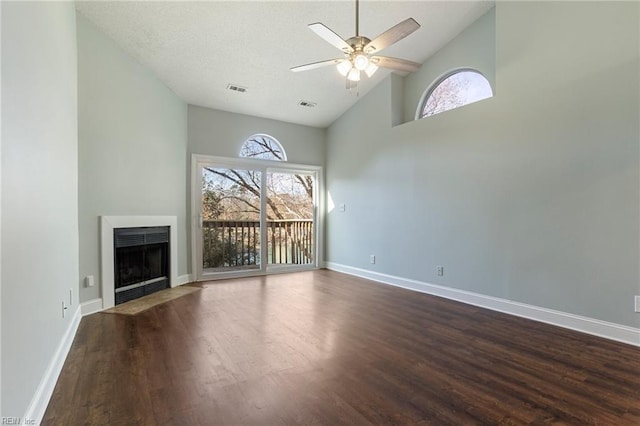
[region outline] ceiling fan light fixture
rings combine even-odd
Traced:
[[[362,71],[368,77],[372,77],[379,67],[406,72],[414,72],[418,70],[421,64],[402,59],[383,56],[377,56],[378,52],[398,42],[419,29],[420,25],[412,18],[408,18],[383,32],[373,39],[360,35],[359,30],[359,0],[355,0],[355,36],[345,39],[341,37],[325,25],[319,22],[309,24],[308,28],[324,40],[341,51],[344,56],[340,58],[326,60],[307,64],[291,68],[293,72],[305,71],[331,65],[336,65],[338,71],[342,76],[346,76],[346,89],[351,90],[358,87],[357,82],[362,78]]]
[[[370,61],[369,62],[369,58],[365,55],[361,53],[356,55],[353,61],[354,63],[355,68],[356,68],[360,71],[361,71],[365,70],[368,66]]]
[[[378,70],[379,67],[377,65],[370,61],[368,65],[364,70],[367,76],[368,77],[372,77],[374,73]]]
[[[337,69],[339,73],[343,76],[347,76],[349,72],[352,68],[352,65],[350,61],[351,60],[345,59],[337,65]]]
[[[351,68],[351,69],[348,74],[347,77],[348,80],[356,82],[360,80],[360,70],[359,70],[356,68]]]

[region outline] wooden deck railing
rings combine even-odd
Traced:
[[[214,221],[203,221],[203,268],[247,267],[251,268],[260,264],[260,221],[253,221],[212,220]],[[314,241],[313,220],[267,220],[267,264],[306,264],[313,263],[313,247]]]

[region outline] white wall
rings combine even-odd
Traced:
[[[408,87],[391,78],[372,91],[327,130],[327,187],[334,204],[346,203],[346,212],[331,211],[327,224],[327,260],[334,263],[469,291],[633,327],[640,326],[640,315],[633,312],[633,295],[640,294],[639,265],[639,139],[638,75],[639,71],[638,3],[574,2],[499,2],[496,7],[495,98],[392,128],[390,124],[400,101],[393,91]],[[467,59],[439,52],[451,68],[463,66]],[[445,266],[445,277],[436,277],[436,264]],[[369,264],[369,254],[376,254],[376,265]]]
[[[79,173],[80,267],[81,295],[83,302],[100,297],[99,232],[99,215],[113,215],[178,216],[178,275],[188,274],[188,260],[186,226],[187,144],[187,106],[152,73],[125,53],[109,38],[79,13],[77,20],[78,41]],[[96,287],[84,287],[81,282],[86,275],[93,275],[96,280]]]
[[[2,256],[2,416],[21,417],[26,413],[36,394],[78,309],[77,294],[78,251],[77,158],[77,61],[74,5],[68,2],[47,3],[43,2],[2,2],[2,226],[1,246]],[[69,300],[69,289],[74,293],[74,300],[65,319],[62,318],[62,300]]]

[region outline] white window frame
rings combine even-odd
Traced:
[[[430,117],[439,114],[435,114],[428,116],[422,116],[422,112],[428,99],[429,99],[431,95],[440,84],[453,75],[463,72],[473,72],[481,75],[488,83],[492,93],[492,98],[495,94],[495,91],[491,83],[484,73],[483,73],[477,69],[470,67],[463,67],[447,71],[435,79],[427,88],[422,95],[418,104],[414,119],[417,120]],[[446,111],[450,111],[461,107],[457,107]],[[469,105],[472,103],[460,106]]]

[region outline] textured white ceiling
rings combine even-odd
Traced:
[[[289,68],[297,65],[340,57],[341,53],[306,28],[309,23],[322,22],[345,39],[355,35],[355,1],[240,1],[212,2],[90,1],[76,2],[77,10],[113,39],[128,53],[150,69],[183,100],[190,104],[317,127],[327,127],[357,101],[358,97],[346,90],[344,78],[332,66],[294,74]],[[373,1],[361,0],[360,5],[360,34],[372,38],[410,16],[423,26],[410,36],[383,51],[383,55],[397,57],[421,63],[493,6],[493,1]],[[370,79],[362,78],[359,91],[362,97],[391,71],[381,69]],[[226,90],[229,83],[247,87],[248,91],[243,94]],[[315,108],[305,108],[297,105],[302,100],[318,103]]]

